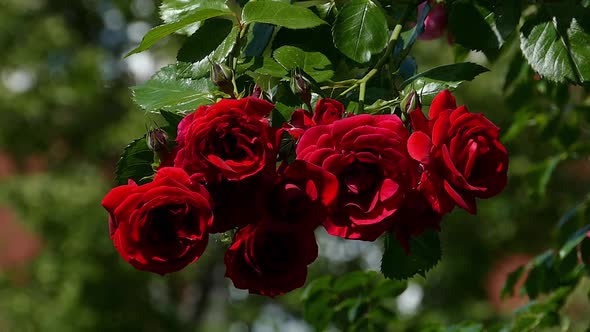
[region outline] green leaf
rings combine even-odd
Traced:
[[[342,293],[347,292],[353,290],[358,290],[364,287],[368,284],[370,275],[363,271],[354,271],[345,274],[334,281],[333,286],[333,290],[337,293]]]
[[[498,0],[495,5],[494,9],[495,21],[496,27],[501,37],[505,40],[514,32],[519,22],[521,14],[522,8],[521,1],[509,0]]]
[[[372,55],[380,52],[386,47],[388,39],[388,29],[386,19],[382,11],[375,3],[370,0],[354,0],[344,5],[338,14],[333,26],[333,38],[335,47],[348,57],[360,63],[365,63],[370,61]]]
[[[419,94],[422,105],[430,105],[434,97],[441,91],[447,89],[452,91],[456,89],[463,81],[452,82],[448,82],[434,80],[427,78],[416,78],[411,84],[407,85],[404,91],[404,95],[409,94],[413,89]]]
[[[271,40],[275,30],[275,26],[270,24],[262,23],[255,23],[251,29],[250,35],[248,38],[249,41],[244,51],[244,57],[261,56],[267,47]]]
[[[242,17],[244,23],[250,23],[255,22],[272,24],[292,29],[302,29],[314,27],[326,23],[307,8],[292,5],[288,3],[276,1],[258,1],[249,1],[244,7]]]
[[[525,283],[525,287],[528,295],[531,299],[535,299],[539,294],[548,292],[558,287],[559,283],[559,277],[555,269],[556,265],[558,261],[552,250],[548,250],[540,255],[535,257],[528,265],[530,267],[527,278]]]
[[[175,32],[192,24],[211,18],[231,14],[230,9],[208,8],[199,7],[194,13],[183,18],[179,21],[158,26],[150,30],[144,37],[139,46],[127,54],[126,56],[141,52],[149,48],[159,40]]]
[[[188,78],[201,78],[206,76],[210,72],[211,64],[214,63],[223,63],[227,58],[233,49],[236,43],[239,31],[238,27],[233,27],[233,28],[217,48],[207,56],[206,56],[191,64],[186,69],[179,72],[179,77]],[[203,28],[196,33],[198,34]]]
[[[135,102],[146,111],[158,111],[161,109],[177,112],[182,111],[191,111],[204,104],[209,104],[213,102],[212,87],[208,79],[193,80],[188,78],[180,78],[182,72],[188,69],[185,65],[179,64],[175,64],[164,67],[149,80],[142,85],[131,88]]]
[[[510,297],[514,296],[515,287],[517,282],[521,279],[525,270],[525,266],[520,266],[520,267],[510,273],[507,278],[504,284],[501,292],[501,296],[502,298],[506,297]]]
[[[159,11],[160,17],[165,24],[169,24],[178,22],[192,15],[201,8],[205,8],[218,9],[224,11],[229,10],[224,0],[201,0],[197,1],[177,0],[163,0]],[[178,33],[190,35],[199,29],[201,22],[197,22],[189,25],[175,32]]]
[[[454,37],[455,42],[467,48],[475,50],[483,50],[496,49],[500,46],[497,38],[491,27],[475,5],[470,3],[457,1],[452,4],[450,8],[449,19],[449,28]]]
[[[405,281],[387,279],[383,279],[370,291],[369,297],[378,298],[384,298],[382,299],[397,297],[405,291],[407,287],[407,282]]]
[[[163,110],[161,110],[160,113],[165,120],[166,120],[168,124],[169,125],[164,128],[163,128],[169,136],[170,139],[175,139],[177,135],[177,129],[178,125],[183,118],[183,116],[177,113],[172,112]]]
[[[403,248],[397,240],[394,233],[388,233],[385,239],[385,247],[382,262],[381,269],[386,278],[402,280],[406,279],[418,274],[423,276],[438,263],[442,255],[438,233],[432,230],[427,230],[421,235],[410,240],[410,253],[407,255]]]
[[[584,227],[573,234],[570,237],[567,241],[561,248],[559,251],[559,256],[562,260],[564,258],[584,240],[587,236],[587,234],[590,230],[590,225],[587,225],[589,226]]]
[[[194,62],[199,61],[205,58],[215,51],[218,47],[227,37],[232,30],[233,25],[230,21],[219,19],[211,19],[204,22],[200,29],[190,36],[184,43],[177,55],[177,60],[181,62]]]
[[[406,86],[418,78],[423,77],[438,81],[446,82],[450,82],[471,81],[477,76],[490,70],[478,64],[469,62],[464,63],[461,63],[439,66],[413,76],[402,83],[402,88]]]
[[[582,240],[580,248],[580,256],[587,269],[589,269],[590,267],[590,233],[587,233],[586,237]]]
[[[590,57],[590,34],[584,30],[577,20],[573,18],[565,30],[561,28],[562,22],[555,19],[548,22],[544,22],[531,26],[533,22],[529,21],[521,30],[520,39],[520,45],[523,55],[534,70],[547,79],[559,82],[570,81],[581,83],[590,80],[590,63],[588,60]]]
[[[302,300],[306,301],[317,293],[331,288],[331,284],[333,279],[333,277],[329,275],[326,275],[313,280],[309,283],[305,289],[302,294]]]
[[[119,185],[127,184],[129,179],[133,180],[138,183],[145,182],[145,178],[150,177],[154,172],[152,168],[152,164],[154,161],[154,153],[148,148],[145,136],[135,140],[126,147],[117,164],[115,173],[116,177],[116,183]]]
[[[481,332],[486,331],[481,323],[459,323],[461,324],[454,325],[447,328],[445,332]]]
[[[324,55],[318,52],[306,52],[299,48],[291,46],[284,46],[275,50],[273,54],[274,59],[287,70],[290,71],[296,68],[299,68],[309,75],[317,82],[322,82],[330,79],[334,74],[330,60]]]
[[[242,65],[239,65],[237,71],[240,72],[246,72],[255,73],[261,75],[268,76],[276,78],[282,78],[288,75],[287,70],[273,59],[269,57],[255,57],[250,61]]]

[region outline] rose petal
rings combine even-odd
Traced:
[[[436,121],[440,113],[448,109],[452,110],[456,108],[456,101],[454,97],[447,88],[436,95],[432,101],[429,111],[429,115],[430,121]]]
[[[407,145],[409,155],[415,160],[425,164],[429,163],[430,159],[430,153],[432,146],[431,138],[423,132],[414,132],[408,140]]]

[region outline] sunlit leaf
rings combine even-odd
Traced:
[[[372,55],[380,52],[386,47],[388,38],[388,29],[386,20],[382,11],[375,3],[370,0],[352,0],[341,8],[335,21],[333,27],[333,38],[335,46],[344,54],[348,57],[360,63],[364,63],[370,60]]]
[[[272,24],[292,29],[302,29],[314,27],[326,23],[310,10],[306,8],[289,4],[289,3],[277,1],[262,1],[249,1],[244,7],[242,17],[245,23],[250,23],[255,22]]]
[[[208,79],[203,79],[195,80],[188,78],[181,78],[181,72],[188,69],[186,65],[176,64],[164,67],[149,80],[142,85],[134,87],[132,89],[135,102],[146,111],[158,111],[162,109],[170,111],[191,111],[204,104],[208,104],[213,103],[212,86]]]

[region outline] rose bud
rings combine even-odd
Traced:
[[[302,75],[296,70],[291,77],[290,86],[293,93],[298,97],[307,105],[311,105],[311,95],[310,82]]]
[[[442,36],[447,28],[448,18],[448,14],[443,4],[436,3],[435,1],[430,1],[431,8],[429,12],[424,21],[424,31],[418,38],[422,40],[431,40],[436,39]],[[427,2],[424,2],[419,5],[418,10],[418,17],[420,17],[423,10]]]
[[[318,101],[315,108],[313,116],[313,121],[318,125],[327,125],[333,123],[334,121],[342,119],[343,115],[345,111],[344,105],[338,101],[334,99],[327,98],[323,98]]]
[[[401,103],[402,109],[404,113],[408,113],[421,107],[420,99],[416,91],[412,90],[412,92],[406,96],[405,97],[402,101]]]
[[[158,128],[154,128],[148,133],[147,138],[147,144],[149,149],[157,153],[166,152],[168,151],[168,135],[162,129]]]
[[[215,63],[211,67],[211,81],[220,88],[221,91],[230,95],[234,97],[233,85],[232,81],[233,75],[231,69],[224,65]]]

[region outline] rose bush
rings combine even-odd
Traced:
[[[372,241],[391,228],[393,220],[390,218],[399,207],[405,193],[412,188],[417,178],[417,164],[407,153],[406,142],[409,135],[401,120],[396,115],[383,115],[373,116],[364,114],[336,121],[329,125],[321,125],[308,129],[302,137],[296,151],[298,158],[322,167],[336,176],[339,182],[339,193],[334,203],[330,205],[329,216],[324,225],[329,234],[346,238]]]
[[[457,107],[455,99],[448,90],[444,90],[435,97],[429,110],[429,119],[426,118],[419,107],[410,113],[411,120],[414,131],[408,141],[408,150],[413,159],[420,162],[423,170],[420,180],[419,190],[423,192],[435,211],[442,214],[450,212],[456,204],[474,215],[476,211],[476,198],[488,198],[496,195],[502,191],[507,182],[508,156],[506,149],[499,141],[499,129],[482,114],[470,113],[465,106]]]
[[[209,233],[208,228],[213,220],[209,194],[202,185],[191,182],[187,173],[181,168],[160,168],[152,182],[139,186],[132,181],[128,184],[114,188],[104,197],[102,204],[109,214],[109,232],[116,249],[123,258],[137,269],[163,274],[178,271],[199,258],[207,246]]]

